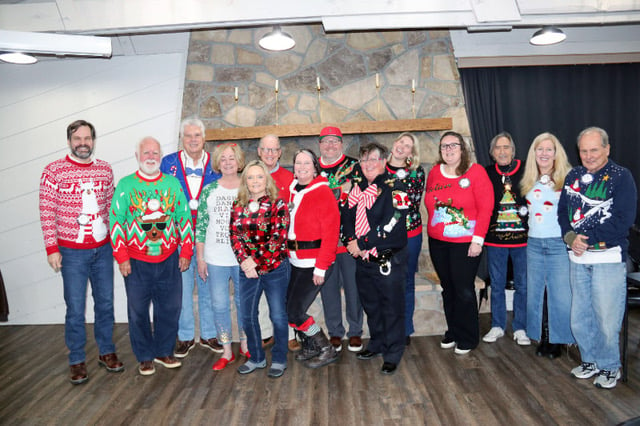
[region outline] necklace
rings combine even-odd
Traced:
[[[503,172],[498,164],[499,163],[495,163],[495,167],[496,171],[501,177],[501,181],[503,185],[506,183],[510,185],[511,183],[511,176],[515,174],[519,170],[520,164],[520,160],[513,160],[509,165],[509,167],[506,172]]]

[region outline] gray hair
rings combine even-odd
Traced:
[[[609,145],[609,138],[607,133],[604,129],[597,127],[593,126],[585,129],[580,132],[577,138],[577,142],[578,148],[581,138],[587,134],[591,133],[595,133],[599,134],[602,142],[602,147],[605,147]]]
[[[515,158],[516,154],[516,147],[512,137],[508,132],[505,131],[498,134],[491,140],[489,150],[490,155],[493,159],[493,151],[498,140],[503,137],[508,139],[513,153],[513,158]]]
[[[182,121],[180,125],[180,130],[179,134],[180,140],[182,140],[184,136],[184,131],[187,126],[196,126],[200,128],[203,138],[205,135],[205,126],[204,124],[199,118],[195,117],[190,117],[183,120]]]

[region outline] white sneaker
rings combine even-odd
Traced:
[[[492,327],[490,331],[484,336],[482,340],[485,342],[490,343],[496,342],[497,339],[503,337],[504,335],[504,331],[502,328],[498,327]]]
[[[600,370],[597,368],[595,363],[589,363],[583,362],[581,365],[576,367],[571,370],[571,375],[579,379],[586,379],[594,376],[600,373]]]
[[[621,374],[618,368],[615,370],[601,370],[594,381],[594,385],[599,388],[609,389],[616,387],[617,381],[621,378]]]
[[[513,338],[516,342],[518,345],[525,346],[531,345],[531,341],[527,336],[525,331],[523,330],[516,330],[513,334]]]
[[[456,346],[454,352],[457,355],[464,355],[468,354],[471,350],[472,349],[461,349]]]

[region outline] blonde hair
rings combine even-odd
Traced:
[[[546,132],[536,136],[529,149],[527,156],[524,174],[520,183],[521,192],[524,196],[533,188],[536,182],[540,177],[540,173],[537,165],[535,152],[538,146],[545,140],[549,140],[553,143],[555,151],[555,158],[551,178],[554,183],[554,190],[557,191],[562,188],[565,178],[571,168],[568,158],[564,149],[557,137],[550,133]]]
[[[214,170],[218,173],[220,173],[220,160],[223,152],[228,148],[229,148],[233,151],[235,159],[238,165],[238,172],[242,171],[245,166],[245,158],[244,153],[237,143],[233,143],[227,142],[216,146],[212,153],[211,158],[211,165]]]
[[[420,164],[420,154],[419,141],[417,137],[413,133],[409,132],[403,132],[394,140],[393,144],[394,144],[405,136],[410,138],[413,142],[411,154],[407,159],[408,163],[407,168],[410,170],[416,170]],[[393,155],[393,151],[391,149],[387,160],[390,160]]]
[[[272,203],[277,199],[278,193],[278,188],[275,182],[265,164],[259,160],[253,160],[246,165],[242,173],[240,185],[238,191],[237,202],[240,206],[245,207],[247,206],[251,197],[247,182],[247,178],[248,170],[253,167],[260,167],[263,171],[266,177],[266,194]]]

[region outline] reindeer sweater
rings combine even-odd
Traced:
[[[78,249],[96,248],[108,243],[108,211],[114,191],[112,167],[106,162],[97,159],[87,164],[77,162],[69,156],[51,163],[45,167],[40,181],[39,202],[41,224],[47,255],[57,252],[59,246]]]
[[[121,179],[116,188],[110,211],[111,240],[115,258],[119,264],[132,258],[152,263],[159,263],[167,259],[180,245],[181,249],[180,256],[191,260],[193,252],[193,233],[190,209],[180,183],[175,177],[160,173],[155,179],[148,179],[137,172]]]

